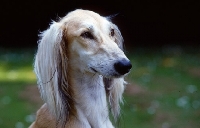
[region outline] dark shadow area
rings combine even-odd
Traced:
[[[126,1],[128,0],[120,1],[119,0],[115,1],[108,0],[94,1],[87,0],[81,1],[75,0],[71,1],[63,0],[55,1],[45,0],[41,1],[37,0],[33,1],[16,1],[13,0],[9,1],[1,1],[0,8],[1,15],[0,26],[0,47],[32,47],[37,46],[38,35],[40,31],[47,29],[50,22],[66,15],[68,12],[78,8],[92,10],[99,13],[104,16],[119,14],[113,18],[113,22],[118,25],[122,33],[125,40],[125,43],[128,48],[138,46],[147,47],[152,46],[175,45],[186,45],[199,46],[200,39],[199,32],[200,28],[198,15],[200,11],[199,6],[199,2],[186,1],[182,2],[166,2],[162,1],[158,2],[142,1]]]

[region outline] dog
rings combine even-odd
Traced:
[[[35,56],[34,69],[37,76],[38,86],[41,96],[45,103],[37,112],[36,119],[31,125],[30,128],[115,128],[109,118],[109,109],[116,121],[120,115],[120,103],[122,103],[122,96],[125,84],[124,78],[130,71],[132,66],[130,61],[123,52],[123,38],[117,26],[111,22],[111,18],[101,16],[97,13],[87,10],[78,9],[71,12],[57,22],[52,22],[49,28],[40,34],[40,38],[38,46],[38,50]]]

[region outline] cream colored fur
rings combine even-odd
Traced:
[[[96,13],[91,11],[78,9],[68,14],[57,22],[53,22],[48,29],[41,34],[41,38],[39,42],[38,50],[35,59],[34,69],[37,76],[39,89],[43,100],[46,103],[38,110],[36,120],[29,128],[107,128],[114,128],[109,118],[109,107],[107,103],[108,102],[110,106],[112,114],[116,120],[120,114],[120,107],[119,103],[122,102],[122,96],[124,89],[124,75],[117,74],[113,66],[116,61],[123,59],[127,59],[122,49],[123,39],[119,30],[108,18],[103,17]]]

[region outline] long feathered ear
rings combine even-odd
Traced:
[[[73,112],[73,106],[69,106],[69,105],[73,105],[72,92],[69,85],[68,86],[67,73],[68,60],[67,53],[67,43],[64,38],[63,40],[64,31],[65,31],[63,26],[61,23],[53,22],[50,27],[50,28],[43,32],[40,36],[41,38],[39,42],[38,49],[37,53],[35,57],[35,66],[34,70],[37,76],[38,80],[38,85],[41,95],[42,98],[46,103],[51,114],[53,114],[56,118],[57,124],[55,125],[61,125],[62,128],[65,124],[68,118],[69,112]]]
[[[124,86],[125,82],[123,77],[121,78],[104,78],[105,89],[106,89],[107,94],[109,102],[111,109],[111,111],[115,120],[116,122],[120,114],[120,103],[124,102],[122,100],[122,95],[124,91]],[[114,29],[115,33],[115,41],[121,50],[123,50],[123,38],[120,31],[119,30],[117,26],[113,24]]]
[[[115,121],[117,121],[117,120],[120,115],[120,103],[123,103],[122,96],[122,95],[124,91],[124,85],[125,83],[124,78],[104,78],[104,82],[106,90],[106,91],[108,98],[111,109],[111,111]]]
[[[111,20],[117,16],[118,14],[119,13],[105,17],[109,22],[110,20],[110,24],[111,23],[113,28],[114,28],[115,34],[115,41],[120,48],[121,49],[123,50],[123,43],[124,41],[120,31],[116,25],[112,23]]]

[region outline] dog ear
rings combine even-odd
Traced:
[[[36,55],[35,58],[34,70],[37,76],[38,81],[38,85],[41,95],[42,99],[44,100],[47,105],[50,112],[52,114],[56,117],[57,122],[57,126],[59,123],[59,125],[64,126],[68,118],[69,112],[73,112],[73,106],[68,106],[73,104],[73,100],[71,96],[72,95],[72,91],[69,85],[68,86],[67,73],[68,60],[67,53],[67,44],[66,39],[63,39],[64,32],[65,30],[62,24],[61,23],[53,22],[50,26],[50,28],[45,31],[40,35],[41,39],[39,41],[38,50]]]
[[[120,49],[123,50],[123,46],[124,48],[123,43],[124,41],[120,31],[116,25],[114,23],[113,25],[115,32],[115,37],[114,35],[115,41]]]
[[[123,103],[122,96],[122,95],[124,91],[124,85],[125,83],[124,78],[104,78],[104,82],[107,95],[109,103],[111,108],[111,112],[113,116],[115,121],[117,121],[117,120],[120,115],[120,103]]]
[[[117,15],[118,17],[118,13],[113,15],[107,16],[105,17],[111,24],[115,32],[114,39],[115,37],[115,41],[119,47],[119,48],[123,50],[123,43],[124,41],[120,31],[118,27],[117,28],[117,24],[116,26],[113,22],[112,24],[112,19],[116,17]]]

